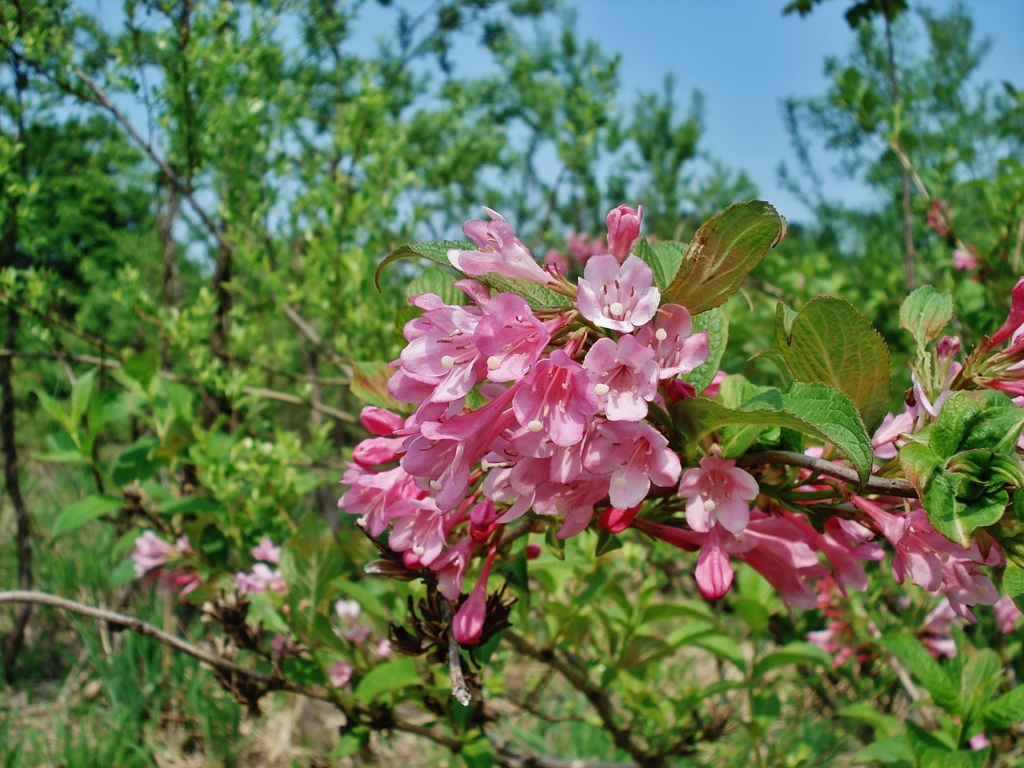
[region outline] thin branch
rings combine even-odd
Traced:
[[[594,708],[617,747],[629,753],[638,765],[648,768],[657,768],[665,764],[661,756],[648,754],[641,745],[635,741],[628,729],[621,728],[616,722],[614,709],[607,693],[592,684],[584,673],[550,649],[540,649],[535,647],[524,638],[511,630],[506,630],[503,636],[512,646],[518,652],[550,666],[562,675],[570,685],[585,696]]]
[[[310,323],[303,318],[289,303],[282,304],[282,310],[290,322],[294,324],[300,334],[327,356],[332,363],[351,376],[351,366],[329,346],[325,345],[320,336]]]
[[[441,600],[442,615],[448,625],[445,632],[448,644],[448,664],[450,673],[453,697],[463,706],[469,706],[473,699],[463,674],[459,643],[455,637],[453,625],[454,622],[451,605],[447,600]]]
[[[635,764],[605,761],[589,761],[577,759],[567,759],[526,753],[518,751],[509,743],[487,734],[495,750],[494,758],[496,763],[504,768],[632,768]]]
[[[883,495],[907,498],[918,498],[918,492],[909,481],[897,478],[888,478],[870,475],[864,485],[860,486],[860,478],[856,470],[800,453],[787,451],[766,451],[742,456],[737,461],[737,466],[748,467],[766,464],[780,464],[804,468],[845,481],[860,487],[861,491]]]
[[[93,92],[93,98],[87,99],[104,108],[119,122],[135,141],[158,166],[164,175],[182,197],[186,199],[198,217],[224,250],[232,253],[235,247],[197,201],[189,188],[153,147],[137,130],[127,117],[121,113],[107,94],[95,81],[79,68],[75,68],[74,73]]]
[[[223,657],[194,645],[136,617],[79,603],[70,599],[38,591],[18,590],[0,592],[0,603],[25,603],[46,605],[66,611],[100,620],[118,629],[124,629],[149,637],[197,659],[221,671],[243,676],[276,690],[285,690],[328,702],[334,702],[333,698],[326,692],[297,684],[278,676],[267,675],[247,668]]]

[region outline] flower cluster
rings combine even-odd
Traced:
[[[488,615],[487,581],[506,527],[528,513],[556,520],[558,538],[573,537],[596,523],[613,534],[631,528],[699,555],[694,576],[704,597],[719,599],[732,587],[734,559],[757,569],[792,607],[815,608],[820,579],[842,592],[867,589],[865,562],[882,560],[891,547],[893,576],[945,597],[954,613],[973,621],[970,605],[995,605],[999,594],[983,567],[1003,564],[1003,553],[993,541],[965,549],[934,530],[920,502],[858,495],[821,482],[806,469],[787,488],[787,500],[764,492],[759,479],[768,469],[737,465],[714,440],[701,444],[693,462],[682,456],[672,407],[687,397],[715,398],[726,374],[720,371],[701,394],[685,378],[709,358],[709,340],[683,305],[664,301],[650,265],[636,255],[643,211],[621,206],[608,214],[606,246],[591,240],[579,257],[583,274],[573,283],[556,258],[542,268],[502,216],[488,209],[489,221],[468,221],[463,231],[478,247],[447,252],[450,264],[469,278],[454,283],[467,299],[455,305],[430,292],[409,299],[420,313],[403,328],[406,343],[387,386],[392,397],[411,406],[405,416],[373,406],[363,409],[360,420],[372,436],[354,448],[339,503],[372,538],[383,537],[408,569],[429,569],[441,595],[459,605],[452,625],[458,642],[471,645],[484,638]],[[958,338],[941,339],[926,387],[917,379],[905,413],[887,416],[871,442],[878,464],[893,459],[905,439],[934,420],[965,375]],[[977,380],[978,385],[1012,390],[1018,341],[1024,310],[1024,288],[1018,285],[1008,325],[988,340],[986,350],[1013,336],[1000,380]],[[812,527],[802,509],[801,494],[811,499],[835,493],[831,514]],[[498,278],[535,284],[526,294],[491,291]],[[463,589],[468,566],[476,555],[483,559],[474,587]],[[809,446],[806,453],[821,458],[822,446]]]

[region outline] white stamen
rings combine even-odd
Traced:
[[[441,358],[441,366],[446,370],[450,370],[454,367],[455,361],[454,356],[446,355]]]
[[[607,384],[602,383],[598,383],[595,387],[595,393],[599,396],[603,396],[609,392],[610,388]]]
[[[436,491],[441,490],[442,486],[441,482],[435,479],[430,481],[429,482],[430,487]]]
[[[501,361],[499,357],[495,356],[489,356],[486,362],[489,370],[494,370],[500,367]]]
[[[419,556],[424,554],[425,550],[423,546],[417,545],[411,548],[415,555]]]
[[[614,315],[618,315],[622,313],[624,309],[623,305],[618,301],[612,303],[609,307],[609,311]]]
[[[618,490],[624,490],[628,485],[628,481],[624,477],[619,477],[612,480],[611,485],[614,488]]]
[[[655,335],[656,339],[660,341],[664,341],[667,337],[667,332],[662,328],[656,329]]]
[[[361,517],[355,521],[355,522],[357,526],[361,527],[365,527],[367,523],[365,519]]]
[[[703,504],[705,511],[710,512],[714,511],[717,506],[716,502],[710,499],[706,499]]]
[[[543,429],[543,425],[540,421],[536,420],[531,420],[527,425],[527,427],[530,431],[535,433],[540,431]]]

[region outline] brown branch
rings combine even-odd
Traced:
[[[453,697],[463,706],[469,706],[473,699],[463,674],[459,643],[455,637],[453,625],[454,622],[451,605],[448,600],[442,599],[441,604],[442,615],[447,624],[445,634],[448,642],[447,661],[449,667]]]
[[[487,734],[495,750],[494,758],[496,763],[504,768],[631,768],[635,764],[605,761],[590,761],[575,759],[569,759],[524,753],[517,750],[508,743]]]
[[[78,67],[73,72],[92,91],[93,97],[86,99],[107,110],[154,162],[180,195],[185,198],[208,231],[213,235],[223,250],[234,252],[234,246],[227,237],[196,200],[190,189],[144,137],[136,129],[126,116],[120,112],[104,90],[90,77]],[[42,71],[37,65],[35,68]]]
[[[889,478],[870,475],[866,483],[861,488],[860,478],[856,470],[825,460],[812,457],[802,453],[786,451],[765,451],[745,455],[737,459],[737,466],[749,467],[767,464],[780,464],[804,468],[851,483],[862,491],[881,495],[908,498],[918,498],[918,492],[909,481],[897,478]]]
[[[267,686],[268,690],[284,690],[332,703],[335,699],[325,690],[299,685],[279,676],[265,674],[248,668],[190,643],[136,617],[79,603],[70,599],[38,591],[18,590],[14,591],[0,591],[0,603],[21,603],[45,605],[105,622],[115,628],[131,631],[154,639],[172,648],[195,658],[220,671],[242,676]]]
[[[350,377],[352,373],[351,366],[339,355],[335,351],[325,344],[320,336],[310,323],[306,320],[288,303],[282,304],[282,310],[290,322],[294,324],[299,333],[324,354],[332,363],[338,367]]]
[[[13,386],[13,367],[11,358],[0,359],[0,443],[4,456],[4,478],[6,491],[11,500],[15,515],[18,584],[23,589],[32,589],[33,583],[31,539],[32,535],[32,523],[21,492],[16,434],[16,396]],[[15,194],[9,202],[7,216],[0,224],[0,267],[13,267],[17,262],[19,239],[19,211],[22,200],[22,194]],[[10,635],[3,644],[3,667],[6,678],[9,682],[13,679],[15,663],[24,642],[24,635],[30,616],[31,606],[25,605],[15,618]],[[17,125],[17,142],[23,141],[25,132],[23,95],[24,85],[20,66],[16,58],[12,64],[16,83]],[[20,316],[14,306],[8,304],[5,346],[12,348],[16,346]],[[27,150],[23,147],[20,154],[19,171],[22,178],[27,180],[29,173]]]
[[[915,265],[917,260],[917,254],[913,239],[913,217],[911,207],[910,182],[906,163],[900,163],[902,202],[903,229],[905,254],[904,258],[905,280],[905,287],[908,292],[912,291],[916,285]],[[891,90],[891,97],[894,111],[900,109],[901,99],[897,76],[889,8],[889,4],[886,0],[883,16],[885,23],[885,32],[887,47],[887,57]],[[896,138],[889,144],[897,144]]]
[[[540,649],[535,647],[524,638],[511,630],[506,630],[503,636],[513,647],[516,651],[548,665],[561,674],[571,686],[584,695],[595,709],[604,727],[608,731],[617,747],[629,753],[639,766],[646,768],[659,768],[665,765],[663,757],[657,754],[648,754],[640,744],[635,741],[628,728],[622,728],[616,722],[614,709],[607,693],[592,684],[585,674],[551,649]]]

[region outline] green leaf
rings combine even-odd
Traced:
[[[114,465],[112,471],[112,481],[119,486],[123,486],[134,480],[146,480],[153,476],[166,462],[160,457],[151,455],[154,448],[158,445],[159,441],[156,437],[148,436],[142,438],[121,453]]]
[[[709,356],[706,361],[684,376],[684,380],[690,383],[698,394],[702,393],[710,384],[720,367],[722,358],[725,352],[728,340],[729,330],[728,316],[723,308],[718,307],[702,313],[693,318],[693,332],[707,331],[708,335]]]
[[[488,285],[496,292],[509,292],[521,295],[534,310],[553,309],[569,307],[572,303],[568,297],[555,292],[543,285],[526,280],[505,277],[492,272],[476,278]]]
[[[993,390],[965,391],[961,390],[952,393],[943,406],[931,430],[930,447],[938,456],[947,459],[962,451],[979,448],[987,448],[998,453],[1009,453],[1013,451],[1024,425],[1024,410],[1015,405],[1007,395]]]
[[[403,658],[398,660],[379,664],[373,667],[360,681],[356,687],[354,693],[356,700],[368,704],[382,694],[396,691],[408,687],[421,685],[422,681],[416,669],[415,663],[409,658]]]
[[[385,258],[378,266],[374,276],[375,285],[380,291],[380,277],[384,268],[393,262],[401,259],[426,258],[450,269],[454,269],[447,256],[448,249],[467,250],[475,250],[479,247],[475,243],[460,241],[436,241],[407,244],[399,247]]]
[[[467,304],[468,296],[454,286],[454,282],[462,275],[457,275],[453,270],[436,267],[431,267],[426,269],[418,275],[406,286],[405,291],[406,297],[411,297],[427,293],[432,293],[440,297],[445,304],[452,306]]]
[[[887,413],[890,388],[890,356],[886,344],[867,318],[844,299],[825,296],[811,300],[792,318],[787,317],[784,303],[778,303],[775,333],[780,350],[795,379],[807,382],[823,382],[848,395],[857,407],[868,430],[874,430]]]
[[[157,510],[160,514],[168,516],[179,514],[203,514],[222,510],[223,506],[220,502],[212,498],[199,496],[190,496],[179,498],[172,498],[164,501],[157,505]]]
[[[480,737],[466,743],[462,748],[459,753],[466,767],[467,768],[491,768],[494,764],[491,745],[488,739],[484,737]]]
[[[877,741],[860,750],[853,758],[854,764],[877,762],[887,765],[898,766],[898,768],[911,768],[914,764],[914,756],[906,736],[899,735],[881,741]]]
[[[765,655],[756,662],[752,671],[752,678],[756,680],[762,677],[768,672],[778,668],[792,664],[808,664],[830,668],[832,664],[832,657],[821,648],[808,642],[797,641],[788,644],[780,649]]]
[[[938,338],[952,317],[953,311],[952,295],[947,291],[940,292],[930,286],[925,285],[917,288],[906,298],[901,306],[899,314],[900,327],[910,332],[915,339],[920,355],[928,343]]]
[[[984,712],[984,719],[997,728],[1008,730],[1018,723],[1024,723],[1024,686],[1018,685],[1005,694],[994,700]]]
[[[928,690],[936,704],[952,714],[959,713],[959,686],[953,683],[947,673],[935,658],[916,639],[906,635],[893,634],[882,637],[879,642],[896,656],[916,679]]]
[[[747,669],[746,660],[740,647],[731,637],[720,633],[710,633],[699,635],[686,642],[686,645],[702,648],[731,663],[741,671],[745,673]]]
[[[1003,586],[1005,594],[1009,595],[1020,610],[1024,611],[1024,568],[1013,562],[1008,562],[1003,574]]]
[[[344,563],[341,552],[329,527],[316,515],[305,515],[299,532],[286,543],[281,554],[280,568],[283,579],[288,586],[288,599],[290,606],[289,621],[298,631],[313,634],[317,628],[315,617],[326,614],[327,602],[337,595],[331,585],[343,573]]]
[[[119,509],[124,505],[124,499],[103,495],[91,495],[65,508],[55,520],[51,536],[56,537],[77,529],[89,522]]]
[[[722,304],[740,287],[747,275],[784,236],[786,231],[786,220],[767,202],[755,200],[735,204],[703,224],[697,231],[687,248],[685,256],[674,280],[662,294],[662,302],[680,304],[696,315]]]
[[[674,647],[661,638],[648,635],[633,635],[626,643],[616,667],[620,669],[629,669],[667,657],[673,653]]]
[[[967,659],[961,674],[961,710],[964,714],[965,720],[975,720],[990,704],[994,693],[999,684],[1002,674],[1001,662],[998,656],[989,648],[979,650]]]
[[[715,401],[700,397],[681,400],[672,407],[672,415],[677,427],[691,449],[705,436],[725,426],[773,426],[784,427],[834,443],[851,461],[863,482],[870,473],[872,460],[870,440],[854,405],[847,396],[822,383],[807,383],[795,382],[784,392],[773,390],[766,391],[744,404],[742,408],[730,409]]]
[[[72,389],[70,397],[70,423],[76,425],[80,423],[87,410],[93,395],[96,368],[80,376]]]
[[[685,247],[682,243],[664,242],[651,246],[645,237],[641,236],[634,245],[632,252],[651,267],[656,285],[660,291],[664,291],[672,282],[684,257]]]

